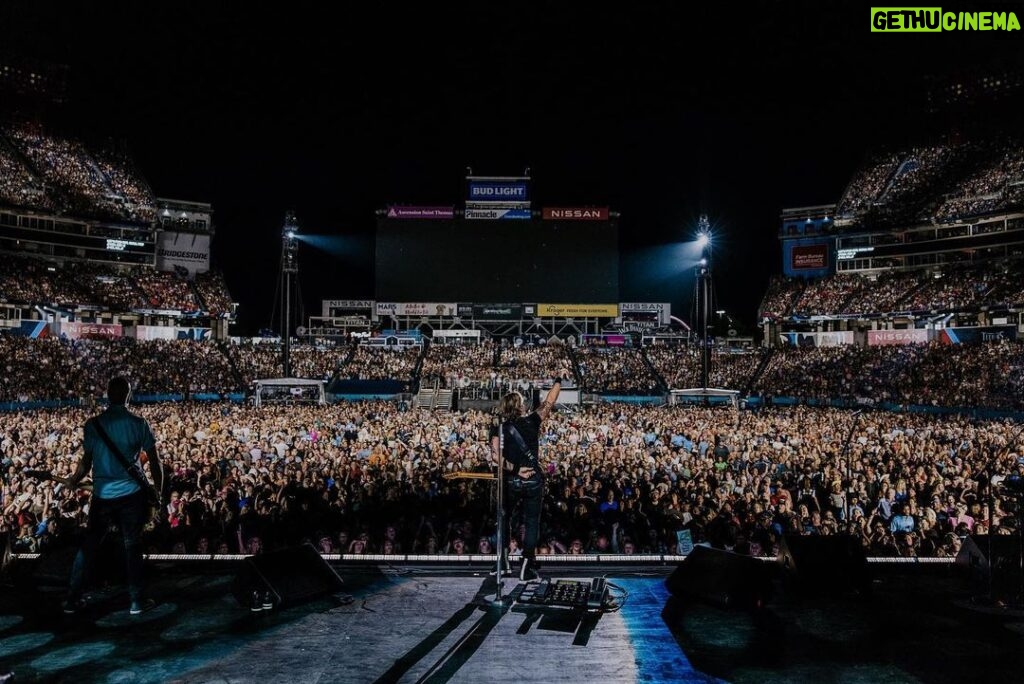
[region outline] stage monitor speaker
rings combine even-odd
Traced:
[[[286,607],[341,591],[343,587],[343,581],[330,565],[325,561],[310,543],[301,546],[249,557],[243,562],[243,566],[235,578],[233,592],[240,605],[249,606],[253,591],[270,591],[275,607]]]
[[[1017,535],[994,535],[991,539],[991,551],[989,535],[970,535],[963,541],[955,560],[956,566],[968,569],[970,580],[987,585],[991,575],[993,591],[999,596],[1014,595],[1015,591],[1019,591],[1022,579],[1020,545]]]
[[[778,558],[786,588],[804,592],[868,592],[871,584],[866,554],[859,540],[848,535],[785,535],[781,543]]]
[[[757,611],[771,598],[773,565],[759,559],[709,547],[697,545],[666,580],[666,588],[676,597],[690,598],[726,607]]]

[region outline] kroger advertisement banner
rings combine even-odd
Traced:
[[[537,315],[542,317],[546,316],[569,317],[616,317],[620,314],[618,304],[551,304],[537,303]]]
[[[162,231],[158,240],[156,266],[158,270],[170,272],[179,271],[187,271],[190,277],[198,273],[204,273],[209,270],[210,236],[197,234]]]
[[[450,219],[454,218],[454,207],[414,207],[392,206],[387,209],[387,217],[394,219]]]
[[[527,182],[523,181],[472,181],[469,185],[468,202],[528,202]]]
[[[939,329],[938,334],[939,341],[944,344],[973,344],[1003,340],[1015,340],[1017,336],[1017,330],[1015,326],[1001,326],[957,327]]]
[[[783,333],[779,336],[783,344],[791,346],[808,347],[834,347],[854,344],[854,331],[839,331],[837,332],[813,332],[799,333],[793,332]]]
[[[531,220],[532,214],[529,209],[504,208],[482,209],[471,209],[467,208],[465,211],[465,218],[472,220]]]
[[[925,329],[909,329],[907,330],[872,330],[867,332],[867,342],[869,346],[884,346],[917,344],[927,343],[929,340],[929,331]]]
[[[412,303],[376,302],[376,316],[456,316],[458,312],[458,307],[457,303],[416,302]]]
[[[60,335],[72,339],[109,339],[122,337],[123,333],[122,325],[116,324],[88,323],[72,322],[60,322]]]

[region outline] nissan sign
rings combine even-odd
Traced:
[[[545,220],[562,220],[601,221],[608,220],[609,216],[609,210],[606,206],[599,208],[543,208],[541,217]]]

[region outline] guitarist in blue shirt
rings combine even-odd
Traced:
[[[63,612],[73,614],[83,608],[82,592],[90,570],[95,566],[95,556],[102,538],[112,523],[116,523],[124,538],[132,616],[140,614],[154,605],[152,601],[143,600],[143,565],[141,536],[144,527],[150,520],[150,507],[159,503],[159,492],[163,492],[164,478],[152,431],[146,420],[129,412],[127,407],[131,396],[131,385],[125,377],[116,377],[109,380],[107,393],[110,405],[103,413],[88,420],[84,427],[84,454],[68,483],[73,489],[92,470],[93,490],[85,539],[75,559],[71,574],[69,591]],[[147,454],[150,471],[156,484],[156,490],[145,480],[139,459],[142,450]]]

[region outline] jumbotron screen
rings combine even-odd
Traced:
[[[377,301],[554,301],[580,303],[619,302],[619,266],[618,227],[616,221],[505,220],[408,220],[381,218],[377,224],[375,269],[376,297]]]

